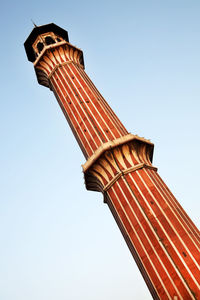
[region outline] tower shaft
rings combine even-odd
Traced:
[[[102,144],[114,139],[119,138],[129,133],[128,132],[119,120],[110,107],[95,87],[81,66],[73,62],[61,65],[61,66],[53,71],[50,77],[51,86],[65,114],[77,140],[86,158],[90,157]]]
[[[44,43],[44,47],[38,54],[36,46],[39,42],[32,43],[37,55],[34,61],[34,66],[39,83],[48,87],[53,91],[81,149],[87,160],[83,166],[86,189],[102,192],[104,196],[104,201],[109,207],[121,231],[132,254],[145,281],[154,299],[200,299],[200,238],[199,231],[157,173],[157,168],[152,165],[153,145],[150,141],[129,133],[96,88],[85,72],[84,67],[82,51],[72,45],[66,40],[61,40],[49,45]],[[45,35],[36,28],[34,33]],[[40,42],[46,37],[42,35]],[[53,31],[52,37],[56,38]]]

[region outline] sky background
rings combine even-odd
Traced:
[[[38,26],[53,22],[68,31],[70,42],[83,50],[86,70],[87,73],[130,132],[150,139],[155,145],[153,162],[162,177],[194,222],[199,227],[200,198],[199,194],[200,180],[199,176],[200,160],[200,100],[200,2],[179,0],[158,1],[154,0],[128,1],[66,1],[59,0],[29,1],[5,1],[1,2],[0,20],[1,53],[1,65],[0,80],[1,84],[0,155],[0,300],[115,300],[152,299],[110,212],[99,193],[86,191],[81,166],[85,160],[57,103],[53,94],[47,88],[38,85],[32,64],[27,60],[23,44],[33,28],[31,18]]]

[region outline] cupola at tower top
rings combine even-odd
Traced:
[[[53,23],[52,23],[41,26],[37,26],[33,29],[31,33],[27,39],[24,44],[27,56],[29,61],[34,62],[38,57],[43,50],[49,46],[54,44],[57,43],[65,42],[69,42],[68,33],[67,31],[58,26]]]
[[[32,31],[27,39],[24,44],[27,56],[29,61],[33,63],[38,81],[42,85],[52,89],[52,85],[50,81],[51,76],[55,73],[58,67],[71,63],[77,64],[79,67],[84,68],[84,63],[83,54],[82,50],[76,47],[69,43],[68,32],[53,23],[40,26],[36,26]]]

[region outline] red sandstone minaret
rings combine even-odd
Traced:
[[[200,299],[200,235],[196,227],[157,173],[157,168],[152,165],[153,145],[150,141],[128,132],[84,71],[84,64],[82,51],[69,43],[67,32],[54,24],[35,27],[24,44],[28,58],[33,63],[39,84],[49,87],[53,91],[62,110],[87,161],[83,166],[86,189],[103,192],[105,204],[107,203],[118,225],[154,299],[171,299],[175,300]]]

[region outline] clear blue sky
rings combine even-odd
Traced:
[[[38,85],[32,65],[27,60],[23,44],[33,27],[30,18],[39,25],[53,22],[67,30],[69,34],[70,42],[81,48],[84,52],[86,71],[130,132],[149,138],[155,143],[154,162],[163,178],[195,223],[199,226],[200,198],[199,194],[200,144],[200,11],[200,1],[173,0],[165,1],[125,1],[66,1],[36,0],[34,1],[2,1],[0,17],[1,43],[1,70],[0,74],[1,90],[1,109],[0,132],[1,139],[0,158],[1,171],[0,178],[0,300],[7,300],[116,300],[151,299],[150,295],[108,208],[103,202],[102,195],[85,190],[81,165],[84,159],[52,93],[47,89]]]

